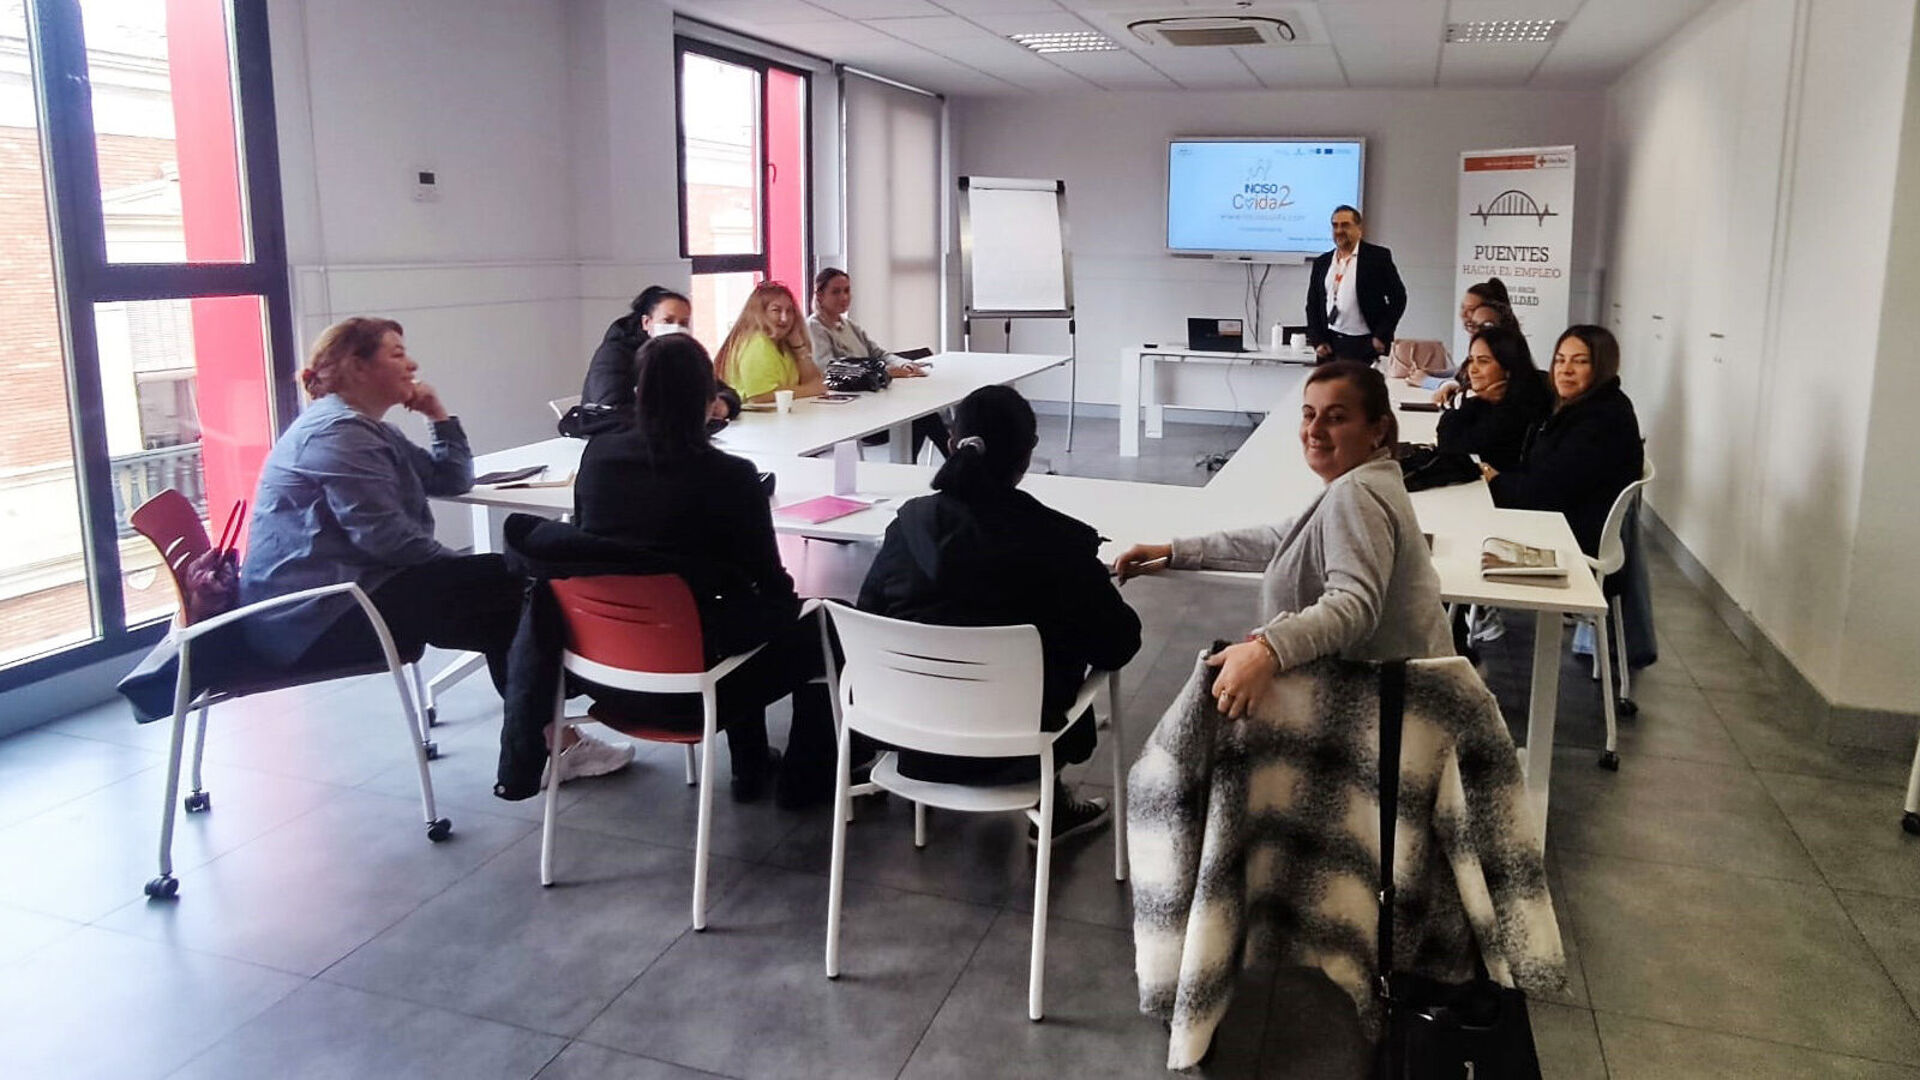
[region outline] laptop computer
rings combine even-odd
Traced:
[[[1187,319],[1189,349],[1201,352],[1249,352],[1244,339],[1244,319],[1195,318],[1191,317]]]

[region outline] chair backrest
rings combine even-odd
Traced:
[[[1040,730],[1043,682],[1041,641],[1035,626],[955,627],[919,624],[866,613],[829,601],[826,605],[845,654],[839,683],[844,723],[897,747],[965,756],[1036,755],[1047,740]]]
[[[169,488],[155,495],[129,515],[130,525],[154,545],[172,576],[177,596],[181,598],[180,623],[184,626],[189,620],[186,602],[187,587],[184,575],[188,562],[212,548],[204,524],[190,501],[178,489]]]
[[[1641,491],[1657,475],[1651,458],[1645,458],[1641,477],[1624,488],[1611,506],[1600,536],[1600,549],[1598,554],[1596,572],[1603,577],[1619,570],[1625,559],[1625,548],[1623,534],[1626,515]]]
[[[547,403],[557,419],[564,418],[568,411],[575,406],[580,404],[582,400],[581,395],[572,395],[564,397],[553,399]]]
[[[692,593],[684,581],[674,574],[654,575],[611,575],[550,580],[549,584],[559,604],[565,626],[565,649],[596,664],[627,671],[666,674],[700,673],[706,669],[701,621]]]

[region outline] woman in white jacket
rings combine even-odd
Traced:
[[[1262,627],[1208,660],[1219,672],[1212,686],[1220,713],[1238,719],[1260,701],[1276,674],[1325,655],[1357,660],[1442,657],[1454,655],[1436,573],[1391,449],[1398,434],[1384,377],[1374,367],[1342,360],[1315,368],[1304,386],[1300,436],[1306,463],[1327,485],[1296,519],[1283,523],[1132,547],[1114,563],[1121,581],[1159,566],[1262,572]]]

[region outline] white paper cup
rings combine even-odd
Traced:
[[[790,390],[775,390],[774,395],[774,401],[778,412],[783,414],[791,411],[794,401],[794,392]]]

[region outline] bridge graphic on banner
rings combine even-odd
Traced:
[[[1490,202],[1478,207],[1467,216],[1479,217],[1484,227],[1491,217],[1536,217],[1536,224],[1543,225],[1546,218],[1560,216],[1550,206],[1536,203],[1531,195],[1518,189],[1509,189],[1494,197]]]

